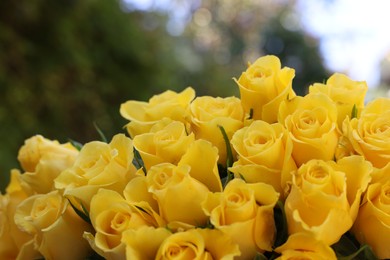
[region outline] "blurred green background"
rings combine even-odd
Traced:
[[[17,153],[24,140],[36,134],[63,142],[72,139],[83,143],[99,139],[94,123],[110,138],[115,134],[121,132],[126,121],[119,116],[119,105],[129,99],[145,100],[168,89],[181,90],[191,85],[199,95],[227,96],[238,95],[238,89],[231,78],[240,76],[248,64],[264,54],[275,54],[281,59],[283,66],[293,67],[296,71],[293,88],[300,94],[304,94],[308,85],[314,82],[323,82],[330,74],[325,70],[318,49],[318,42],[302,30],[291,4],[269,1],[222,1],[214,0],[192,1],[173,1],[167,10],[152,9],[139,10],[118,0],[85,0],[81,1],[69,0],[46,1],[40,0],[0,0],[0,187],[3,192],[8,182],[10,169],[20,167],[17,161]],[[175,7],[185,2],[191,4],[189,10],[180,21],[175,20]]]

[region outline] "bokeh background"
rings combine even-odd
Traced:
[[[2,192],[8,181],[9,173],[12,168],[20,168],[17,159],[18,150],[26,139],[36,134],[63,142],[71,139],[83,143],[99,139],[94,123],[110,138],[116,133],[124,132],[123,127],[126,121],[119,116],[119,104],[131,99],[145,100],[168,89],[179,91],[191,85],[199,95],[225,96],[238,95],[238,90],[232,78],[237,77],[245,70],[248,62],[252,62],[262,55],[275,54],[281,59],[283,65],[296,69],[294,88],[298,94],[304,94],[308,86],[315,82],[324,82],[335,70],[357,77],[356,80],[364,80],[362,71],[376,71],[374,77],[369,79],[371,96],[386,95],[390,79],[387,55],[390,49],[390,41],[386,44],[379,40],[383,46],[375,61],[361,60],[367,67],[357,68],[353,58],[374,57],[368,50],[378,51],[378,47],[362,47],[363,52],[352,48],[365,39],[344,21],[336,24],[336,1],[324,0],[310,1],[220,0],[100,0],[58,0],[54,1],[32,0],[0,0],[0,188]],[[343,17],[352,10],[347,8],[338,12]],[[358,16],[347,21],[365,20]],[[343,0],[342,3],[353,2],[356,10],[356,1]],[[372,34],[365,37],[372,39]]]

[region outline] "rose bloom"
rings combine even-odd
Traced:
[[[167,162],[177,164],[192,142],[194,142],[195,138],[193,133],[187,135],[184,123],[177,121],[165,120],[162,122],[158,123],[151,128],[150,132],[135,136],[133,142],[134,146],[140,154],[144,163],[146,170],[147,170],[152,166],[160,163]]]
[[[390,164],[387,164],[387,166],[381,169],[374,169],[377,171],[375,174],[376,179],[369,185],[367,191],[364,196],[357,218],[352,229],[354,235],[361,244],[368,244],[379,259],[390,259],[390,195]]]
[[[258,120],[254,120],[250,125],[235,132],[232,138],[231,143],[238,155],[238,159],[229,170],[234,173],[236,177],[243,177],[248,183],[263,182],[272,185],[281,195],[286,187],[286,183],[291,180],[291,176],[290,172],[296,169],[295,162],[291,156],[292,150],[292,141],[288,138],[288,134],[284,127],[279,123],[270,124],[264,121]]]
[[[273,214],[273,209],[280,195],[275,191],[271,185],[260,183],[249,184],[240,179],[232,179],[226,186],[223,192],[219,192],[213,193],[209,192],[206,199],[202,204],[204,210],[210,218],[211,224],[218,230],[222,231],[226,236],[231,238],[233,242],[238,244],[242,255],[236,259],[253,259],[257,252],[272,251],[272,244],[273,246],[276,231]]]
[[[323,241],[318,240],[314,237],[306,233],[296,233],[289,236],[287,241],[282,245],[274,250],[282,255],[275,259],[278,260],[298,260],[302,259],[313,260],[336,260],[337,258],[335,253],[331,247],[323,243]]]
[[[309,87],[309,93],[321,93],[325,94],[331,98],[335,103],[337,107],[338,113],[338,125],[341,130],[342,123],[347,116],[351,118],[353,108],[355,106],[357,114],[356,116],[358,117],[364,107],[364,103],[365,97],[368,87],[365,81],[354,81],[347,76],[339,73],[335,73],[327,80],[326,84],[316,83]]]
[[[73,166],[62,172],[55,180],[55,187],[63,191],[65,196],[76,197],[89,211],[89,204],[94,194],[96,194],[99,188],[104,188],[114,190],[121,193],[126,185],[135,175],[136,169],[132,162],[133,160],[133,149],[132,140],[122,134],[118,134],[114,136],[109,144],[103,142],[95,141],[85,144],[81,150]]]
[[[240,99],[233,97],[228,97],[224,98],[218,97],[205,96],[201,97],[198,97],[190,104],[192,129],[197,139],[204,139],[209,141],[218,148],[219,154],[219,164],[226,165],[227,154],[225,141],[221,132],[219,126],[223,127],[229,140],[230,140],[235,131],[243,127],[244,113]]]
[[[169,90],[154,96],[147,102],[131,100],[122,104],[120,108],[120,114],[126,119],[131,120],[127,125],[127,130],[132,138],[139,134],[148,132],[153,125],[163,118],[169,118],[176,121],[187,122],[189,119],[189,104],[195,97],[195,91],[189,87],[179,93]]]
[[[11,179],[6,189],[6,194],[0,194],[0,259],[34,259],[38,258],[42,255],[34,249],[33,236],[19,229],[14,222],[14,216],[17,206],[27,198],[28,198],[28,194],[23,189],[20,182],[20,172],[17,170],[11,170]]]
[[[126,248],[126,259],[137,260],[151,259],[155,259],[158,250],[163,241],[172,234],[169,230],[165,227],[156,228],[151,226],[143,226],[136,229],[129,229],[123,232],[122,237],[122,242]]]
[[[377,98],[366,105],[361,114],[360,118],[354,118],[350,120],[346,119],[343,123],[343,133],[350,143],[353,150],[349,153],[353,153],[362,155],[376,167],[381,168],[387,165],[390,161],[390,98]]]
[[[294,173],[291,191],[287,197],[285,203],[285,209],[289,234],[303,232],[311,235],[329,245],[336,243],[344,233],[350,229],[356,217],[360,203],[361,196],[371,179],[372,165],[360,156],[344,157],[336,163],[333,161],[311,160],[302,166]]]
[[[20,203],[16,210],[15,217],[15,222],[20,229],[34,236],[34,246],[41,254],[46,259],[82,259],[88,256],[90,249],[86,240],[83,239],[82,235],[84,231],[90,231],[91,227],[76,214],[69,204],[67,200],[62,197],[58,191],[53,191],[46,194],[39,194],[31,196]]]
[[[205,140],[200,139],[193,142],[188,148],[186,152],[182,157],[177,166],[186,165],[190,167],[190,176],[203,184],[211,191],[222,191],[222,185],[218,169],[218,149],[209,142]],[[201,158],[201,164],[199,159]]]
[[[201,202],[205,199],[209,190],[206,185],[205,185],[190,175],[190,171],[191,167],[188,165],[182,165],[178,166],[168,163],[163,163],[154,166],[149,170],[146,179],[149,193],[150,191],[158,203],[160,216],[170,225],[177,225],[192,226],[205,225],[208,219],[201,206]]]
[[[126,246],[122,241],[122,235],[126,230],[133,229],[137,229],[144,226],[158,226],[157,222],[162,224],[162,220],[154,218],[154,216],[159,218],[158,214],[150,215],[142,208],[142,203],[137,205],[129,202],[117,192],[110,190],[100,189],[96,195],[91,199],[90,216],[92,224],[96,232],[94,236],[90,233],[85,233],[84,236],[90,243],[92,247],[102,256],[107,259],[124,259],[126,254],[125,250]]]
[[[279,122],[283,124],[287,128],[290,137],[293,143],[293,148],[292,155],[298,167],[311,159],[333,160],[340,135],[337,124],[337,108],[335,103],[327,96],[321,93],[310,93],[303,97],[298,96],[291,100],[286,100],[281,104],[279,112]]]
[[[268,55],[257,59],[254,63],[249,65],[248,69],[244,72],[236,82],[239,87],[241,100],[245,111],[248,114],[252,114],[253,119],[260,119],[272,123],[276,122],[280,103],[284,100],[295,97],[295,93],[292,88],[292,81],[295,76],[295,70],[287,67],[281,68],[280,60],[276,56]]]
[[[20,149],[18,155],[18,159],[25,172],[24,174],[20,176],[27,185],[23,184],[26,190],[29,190],[30,194],[37,193],[47,193],[55,189],[53,180],[64,170],[73,165],[74,161],[78,154],[78,150],[69,143],[61,144],[57,141],[52,141],[47,139],[40,135],[36,135],[26,140],[24,144]]]
[[[166,238],[162,243],[159,248],[155,258],[156,260],[165,259],[215,259],[215,260],[219,259],[224,260],[233,259],[241,254],[236,243],[234,245],[229,238],[223,233],[221,231],[209,229],[192,229],[186,231],[173,234]]]
[[[123,194],[127,202],[136,205],[140,205],[141,208],[152,216],[155,216],[154,212],[159,212],[158,204],[154,197],[152,193],[148,191],[147,180],[146,182],[146,177],[141,169],[137,172],[137,176],[128,183],[123,191]],[[156,223],[155,226],[161,226],[165,225],[165,223]],[[157,219],[157,217],[154,218]]]

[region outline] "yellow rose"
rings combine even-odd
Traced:
[[[379,259],[390,259],[390,250],[389,246],[390,242],[390,173],[390,167],[387,167],[383,172],[383,178],[376,182],[370,184],[365,195],[356,220],[352,229],[353,232],[358,241],[362,244],[368,244]]]
[[[221,232],[217,230],[205,229],[193,229],[173,234],[166,238],[159,247],[155,260],[164,259],[224,259],[222,260],[234,259],[235,256],[239,256],[240,252],[237,245],[232,243],[228,237],[227,237]]]
[[[152,166],[160,163],[167,162],[177,164],[190,145],[195,139],[194,134],[187,135],[186,129],[183,123],[178,121],[172,121],[161,129],[157,129],[155,132],[151,129],[152,132],[142,134],[135,136],[133,142],[134,146],[140,154],[147,170]]]
[[[118,193],[112,190],[100,189],[96,195],[91,199],[90,216],[92,224],[96,232],[94,236],[87,233],[84,235],[90,243],[93,248],[102,256],[107,259],[124,259],[126,246],[122,241],[122,235],[126,230],[133,229],[137,229],[143,226],[155,226],[158,221],[148,214],[141,207],[127,201]]]
[[[39,194],[31,196],[19,204],[15,214],[15,222],[20,229],[34,236],[34,245],[45,259],[81,259],[88,256],[90,249],[87,242],[83,239],[82,235],[84,231],[90,231],[90,226],[79,217],[70,206],[67,200],[62,197],[57,190],[46,194]]]
[[[213,146],[210,142],[201,139],[197,140],[190,145],[178,164],[178,166],[185,165],[190,166],[190,176],[204,184],[211,191],[222,191],[222,185],[221,180],[219,176],[218,165],[217,166],[218,158],[218,152],[217,148]],[[200,164],[199,162],[199,158],[203,158]]]
[[[370,180],[372,166],[361,157],[356,156],[343,158],[336,163],[332,161],[312,160],[303,165],[294,173],[291,191],[287,197],[285,203],[285,209],[288,225],[289,234],[303,232],[311,235],[329,245],[337,242],[344,233],[350,229],[355,219],[360,202],[361,195],[365,190]]]
[[[20,172],[17,170],[11,170],[11,179],[6,189],[6,194],[0,194],[0,259],[34,259],[40,257],[40,253],[33,248],[33,236],[19,229],[14,222],[14,216],[17,206],[29,196],[22,188],[20,182]]]
[[[218,148],[219,154],[219,163],[226,166],[226,156],[227,154],[225,142],[219,126],[223,127],[229,140],[230,140],[235,131],[243,127],[244,113],[240,99],[233,97],[222,98],[220,97],[202,96],[204,97],[198,97],[191,103],[190,107],[192,118],[191,117],[192,127],[197,139],[204,139],[209,141]]]
[[[229,170],[234,173],[236,177],[242,176],[248,183],[263,182],[272,185],[276,190],[282,194],[287,182],[291,179],[290,172],[296,169],[295,163],[291,156],[292,150],[292,144],[291,140],[287,138],[288,134],[282,125],[278,123],[270,124],[264,121],[255,120],[250,125],[239,130],[233,135],[231,142],[234,149],[238,154],[239,158]]]
[[[158,250],[161,244],[165,239],[171,235],[171,232],[166,228],[156,228],[149,226],[144,226],[137,229],[129,229],[124,232],[122,236],[122,243],[124,243],[126,247],[126,259],[137,260],[151,259],[155,259]]]
[[[275,260],[298,260],[302,259],[313,260],[336,260],[337,258],[335,253],[331,247],[325,244],[321,241],[310,235],[305,233],[295,233],[288,237],[288,239],[285,243],[274,250],[282,255]]]
[[[295,93],[292,88],[292,81],[295,76],[295,71],[292,69],[287,67],[281,68],[280,60],[275,56],[270,55],[259,58],[252,64],[248,68],[240,77],[236,82],[239,87],[241,100],[245,111],[248,115],[252,110],[252,114],[253,119],[260,119],[272,123],[276,122],[280,103],[284,100],[295,97]]]
[[[345,174],[347,187],[347,199],[349,203],[350,207],[350,216],[353,221],[356,219],[361,201],[362,194],[367,190],[368,185],[371,181],[375,169],[369,161],[365,160],[363,156],[353,155],[341,159],[336,162],[331,161],[327,163],[330,164],[334,170],[343,172]]]
[[[271,185],[260,183],[248,184],[240,179],[234,179],[228,183],[223,192],[212,193],[208,193],[206,200],[202,203],[203,209],[210,217],[210,222],[216,229],[221,231],[234,242],[238,244],[241,252],[239,259],[253,259],[257,252],[272,251],[272,246],[274,241],[276,230],[273,215],[273,209],[280,195],[275,191]]]
[[[360,115],[361,110],[364,108],[364,103],[365,97],[368,87],[365,81],[355,81],[351,80],[348,76],[339,73],[335,73],[327,80],[326,84],[316,83],[309,87],[309,93],[321,93],[325,94],[331,98],[335,103],[337,107],[338,113],[338,125],[341,130],[342,123],[347,116],[351,118],[352,112],[355,105],[356,112],[357,112],[356,116]]]
[[[303,97],[298,96],[291,100],[286,100],[281,104],[279,114],[279,121],[284,124],[288,131],[293,143],[293,148],[292,155],[298,167],[311,159],[333,160],[337,146],[339,137],[339,133],[337,123],[337,108],[335,103],[327,96],[321,93],[310,93]]]
[[[153,198],[153,194],[148,191],[147,181],[146,180],[146,176],[142,175],[139,175],[132,179],[126,186],[123,192],[125,199],[130,203],[136,204],[139,203],[145,203],[149,205],[148,208],[153,212],[158,212],[159,210],[157,201]],[[162,226],[162,224],[158,224],[158,226]],[[138,170],[142,173],[143,173],[142,170]],[[146,210],[144,206],[144,210]]]
[[[135,175],[136,169],[132,163],[133,159],[133,149],[132,140],[121,134],[114,136],[109,144],[101,142],[95,141],[85,144],[81,150],[73,166],[62,172],[55,180],[55,186],[57,189],[64,190],[64,195],[77,198],[88,210],[90,202],[94,194],[96,194],[99,188],[104,188],[114,190],[121,193],[126,185]]]
[[[73,164],[78,153],[77,149],[69,143],[61,144],[57,141],[52,141],[45,138],[40,135],[36,135],[26,140],[24,145],[20,149],[18,155],[18,159],[23,168],[26,172],[21,177],[28,185],[24,187],[32,193],[47,193],[54,190],[53,180],[64,170],[73,165]]]
[[[168,225],[174,223],[182,223],[197,226],[206,224],[208,218],[203,211],[200,204],[205,199],[209,189],[202,183],[190,176],[190,166],[186,165],[177,166],[167,163],[163,163],[151,167],[146,177],[149,192],[153,194],[155,198],[158,202],[160,215],[168,222]]]
[[[189,105],[195,96],[195,91],[189,87],[179,93],[169,90],[150,98],[148,102],[136,101],[133,100],[123,103],[120,108],[120,114],[126,119],[132,121],[127,125],[127,129],[131,137],[134,137],[139,134],[148,132],[153,125],[163,118],[168,118],[185,123],[189,118]]]
[[[361,114],[360,118],[354,118],[350,120],[346,119],[343,123],[343,133],[349,141],[353,147],[354,153],[362,155],[376,167],[381,168],[387,165],[390,161],[390,98],[377,98],[366,105]]]

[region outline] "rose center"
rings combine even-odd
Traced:
[[[111,228],[114,230],[120,231],[126,228],[130,217],[129,215],[121,213],[119,213],[115,215],[111,223]]]
[[[156,176],[155,182],[160,185],[163,186],[164,186],[167,181],[170,177],[167,173],[163,172],[162,172]]]
[[[390,128],[390,126],[386,124],[382,124],[384,125],[379,126],[376,131],[378,133],[383,133],[387,132]]]
[[[173,246],[169,248],[168,252],[168,256],[173,258],[179,255],[180,255],[181,249],[179,246]]]
[[[268,139],[266,137],[262,136],[257,136],[254,141],[256,144],[263,144],[267,143]]]
[[[256,70],[253,75],[255,78],[261,78],[265,76],[265,72],[264,74],[261,70]]]
[[[390,183],[387,183],[387,185],[384,185],[382,189],[382,193],[381,200],[382,203],[390,205]]]

